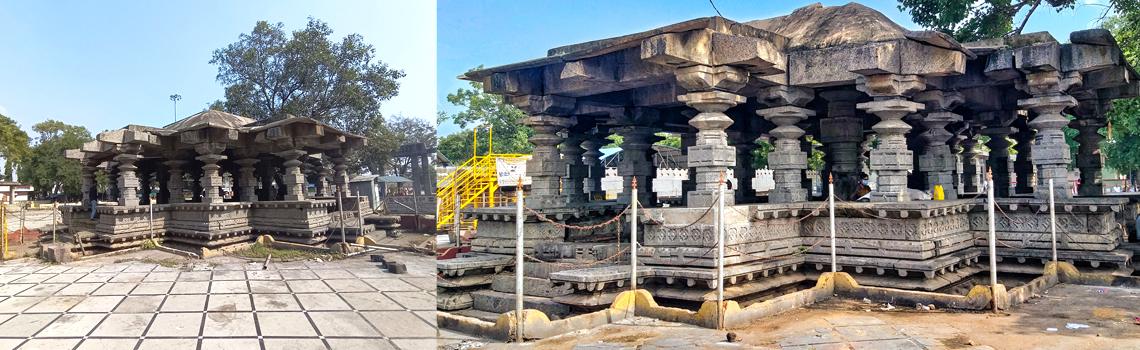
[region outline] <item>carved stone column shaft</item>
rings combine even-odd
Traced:
[[[912,127],[901,120],[904,116],[925,109],[924,104],[908,101],[904,98],[925,88],[925,81],[921,76],[885,74],[887,75],[860,76],[857,80],[857,88],[874,97],[875,101],[857,104],[857,108],[865,110],[880,117],[881,121],[871,128],[879,135],[879,146],[870,153],[870,168],[878,174],[876,191],[871,193],[871,201],[884,202],[909,201],[907,185],[908,181],[907,177],[908,171],[913,170],[913,152],[908,150],[905,135]]]

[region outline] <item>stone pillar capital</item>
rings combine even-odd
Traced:
[[[680,68],[675,71],[675,76],[680,86],[689,92],[704,91],[719,91],[734,92],[744,87],[748,80],[749,74],[745,70],[729,66],[716,66],[697,65],[689,67]]]
[[[876,99],[887,97],[908,97],[925,89],[925,78],[918,75],[879,74],[875,75],[859,76],[856,79],[856,89]]]
[[[511,96],[507,97],[507,102],[512,105],[520,109],[528,115],[565,115],[571,111],[576,105],[576,99],[557,95],[521,95],[517,96]]]
[[[1054,70],[1049,71],[1040,71],[1026,74],[1024,79],[1019,79],[1015,81],[1015,88],[1021,91],[1034,95],[1055,95],[1063,93],[1080,86],[1083,81],[1081,74],[1077,71],[1073,71],[1064,73]]]
[[[815,98],[814,90],[810,88],[784,85],[778,85],[762,89],[757,94],[757,99],[770,106],[804,106]]]
[[[924,103],[926,111],[946,111],[953,110],[955,107],[964,102],[964,95],[958,91],[952,90],[927,90],[915,94],[912,99],[916,102]]]

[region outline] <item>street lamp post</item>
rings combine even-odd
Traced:
[[[177,121],[177,101],[183,99],[181,98],[183,97],[178,94],[172,94],[174,95],[170,95],[170,100],[174,102],[174,120]]]

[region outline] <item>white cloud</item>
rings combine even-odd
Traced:
[[[0,105],[0,115],[8,116],[7,115],[7,110],[4,106]]]
[[[1092,5],[1099,4],[1102,2],[1099,0],[1085,0],[1085,4],[1088,5]]]

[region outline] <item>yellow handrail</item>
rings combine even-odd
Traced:
[[[437,187],[437,200],[439,204],[439,215],[437,219],[437,230],[444,230],[453,229],[457,196],[460,208],[488,207],[510,203],[510,198],[497,197],[496,193],[499,189],[496,168],[496,160],[501,158],[506,159],[526,159],[531,155],[517,154],[491,154],[483,156],[476,156],[465,162],[438,182]],[[460,221],[460,229],[474,229],[477,225],[477,220]]]

